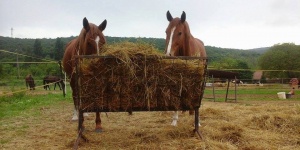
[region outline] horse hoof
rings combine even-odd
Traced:
[[[171,126],[175,126],[173,127],[177,126],[177,122],[173,122],[172,121]]]
[[[71,120],[72,121],[77,121],[78,119],[78,117],[77,116],[73,116]]]
[[[100,133],[104,131],[101,129],[95,129],[96,134],[97,133]]]

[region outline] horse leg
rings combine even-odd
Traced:
[[[98,132],[102,132],[101,120],[100,116],[100,113],[97,109],[95,122],[96,124],[95,131]]]
[[[73,121],[77,121],[78,119],[78,112],[76,108],[77,107],[74,107],[73,116],[71,120]]]
[[[70,84],[72,91],[72,100],[73,98],[74,107],[73,116],[71,120],[74,121],[78,120],[78,110],[77,112],[78,108],[77,103],[78,102],[77,97],[77,91],[75,85],[76,83],[74,78],[71,78],[70,80]]]
[[[62,89],[60,85],[60,83],[57,83],[58,86],[61,91]]]
[[[47,86],[46,84],[46,91],[48,87],[49,91],[50,89],[49,83],[51,82],[46,82]]]
[[[72,95],[74,106],[73,116],[71,120],[73,121],[77,121],[78,119],[78,110],[77,101],[78,103],[77,95],[77,91],[75,85],[76,84],[74,80],[73,81],[71,77],[70,85],[72,90]],[[85,117],[89,115],[87,113],[83,113],[84,118]]]
[[[189,110],[189,115],[194,115],[194,110]]]
[[[173,115],[173,120],[171,124],[173,126],[177,126],[178,116],[178,111],[175,111]]]

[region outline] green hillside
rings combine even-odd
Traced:
[[[223,48],[211,46],[206,46],[206,49],[209,60],[210,63],[219,61],[225,58],[230,58],[238,60],[242,60],[246,62],[251,68],[256,68],[257,64],[257,58],[263,53],[264,53],[267,48],[260,49],[260,48],[256,49],[246,50],[233,49]],[[33,57],[33,50],[34,44],[36,39],[26,39],[14,38],[4,37],[0,36],[0,49],[21,54],[25,54]],[[107,44],[112,44],[112,43],[125,41],[134,42],[141,41],[152,44],[158,49],[162,52],[164,51],[165,43],[165,39],[159,38],[145,38],[123,37],[114,37],[106,36]],[[40,57],[54,59],[53,54],[55,50],[56,39],[48,39],[42,38],[44,39],[37,39],[41,41],[42,53]],[[5,60],[10,60],[10,58],[15,61],[15,56],[10,54],[8,55],[1,51],[0,61],[2,62]],[[60,38],[63,43],[64,47],[70,41],[76,37],[68,37],[66,38]],[[1,56],[6,56],[4,57]]]

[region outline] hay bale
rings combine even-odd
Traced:
[[[80,108],[90,112],[96,109],[103,111],[126,111],[165,110],[185,110],[192,109],[199,106],[200,102],[200,96],[203,91],[201,86],[204,79],[204,66],[200,59],[195,60],[163,59],[164,55],[158,52],[159,51],[149,44],[124,42],[104,47],[102,54],[106,58],[83,59],[80,69],[80,89],[81,104]]]

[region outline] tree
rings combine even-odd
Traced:
[[[31,58],[32,53],[33,53],[32,47],[28,47],[30,46],[23,48],[23,52],[26,56],[24,59],[25,62],[33,62],[34,60],[32,56]],[[25,67],[31,66],[29,65],[31,64],[27,63],[22,65]],[[31,55],[29,55],[30,53]]]
[[[36,57],[42,57],[40,58],[44,57],[41,55],[43,54],[42,50],[43,52],[41,42],[39,39],[36,39],[34,43],[33,50],[33,52]]]
[[[0,78],[4,77],[4,70],[2,64],[0,64]]]
[[[261,69],[266,70],[273,70],[269,72],[265,72],[264,76],[271,78],[287,78],[300,77],[299,69],[300,63],[300,46],[292,43],[285,43],[283,44],[277,44],[273,46],[265,53],[259,58],[259,65]],[[273,71],[275,70],[279,70],[277,71]]]
[[[62,38],[57,38],[56,41],[54,51],[54,59],[57,60],[61,60],[63,58],[64,52],[64,42],[60,39]]]
[[[252,79],[253,72],[246,69],[250,69],[250,68],[247,63],[241,60],[237,60],[232,58],[224,58],[217,62],[212,63],[212,64],[214,67],[214,68],[222,70],[223,69],[232,69],[232,72],[237,72],[239,74],[238,77],[240,79]]]

